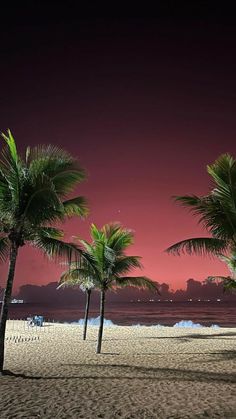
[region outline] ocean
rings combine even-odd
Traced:
[[[111,304],[107,303],[105,311],[105,318],[114,324],[119,325],[156,325],[173,326],[182,320],[195,322],[205,326],[217,325],[221,327],[236,327],[236,303],[219,301],[211,302],[195,301],[197,302],[176,302],[137,302],[121,304],[122,303],[115,303]],[[83,306],[79,305],[62,306],[35,304],[10,304],[9,319],[25,319],[29,316],[34,315],[43,315],[46,321],[65,322],[76,322],[83,318],[84,315]],[[99,316],[99,312],[92,307],[90,311],[90,318],[95,318]]]

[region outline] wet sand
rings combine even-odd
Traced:
[[[0,419],[21,418],[95,418],[115,419],[164,418],[197,418],[236,418],[236,328],[222,328],[218,329],[206,328],[135,327],[116,326],[105,327],[102,354],[96,355],[95,351],[96,347],[97,327],[89,327],[87,342],[82,341],[82,327],[75,325],[47,324],[42,328],[27,328],[23,321],[8,321],[7,333],[5,369],[10,371],[11,375],[0,377]]]

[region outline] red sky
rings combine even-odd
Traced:
[[[182,256],[176,257],[165,254],[164,249],[175,242],[186,238],[205,234],[192,216],[172,202],[171,196],[178,194],[205,194],[210,185],[205,166],[212,162],[223,152],[229,152],[236,156],[235,123],[236,86],[235,77],[236,64],[234,51],[236,34],[233,26],[199,20],[189,21],[173,21],[162,19],[138,19],[122,21],[76,21],[70,24],[36,25],[17,24],[15,33],[10,33],[5,26],[1,51],[1,130],[11,127],[21,151],[27,145],[42,143],[51,143],[59,145],[76,155],[88,172],[88,180],[77,190],[90,201],[90,215],[86,221],[74,220],[65,225],[67,236],[78,235],[88,238],[88,229],[91,222],[101,225],[110,221],[118,221],[135,231],[135,243],[131,253],[143,256],[144,274],[157,281],[169,283],[173,289],[185,286],[185,281],[191,277],[202,281],[209,275],[227,273],[222,263],[206,258]],[[28,283],[44,284],[58,279],[61,269],[53,263],[49,263],[34,251],[26,247],[21,250],[16,273],[15,287]],[[0,267],[0,286],[4,284],[7,269],[6,265]]]

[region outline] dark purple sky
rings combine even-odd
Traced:
[[[235,120],[236,102],[236,62],[235,58],[236,30],[232,22],[216,13],[216,18],[205,17],[200,14],[172,15],[162,10],[159,17],[149,18],[107,18],[83,17],[61,7],[54,16],[50,8],[45,16],[41,7],[36,15],[32,9],[19,10],[12,15],[12,24],[6,19],[1,27],[0,128],[3,132],[10,126],[20,148],[40,143],[51,143],[60,145],[79,157],[81,164],[88,170],[88,180],[78,190],[90,200],[91,213],[87,221],[73,220],[65,226],[68,238],[75,234],[87,237],[89,223],[94,222],[100,225],[110,221],[118,221],[135,230],[135,244],[131,252],[143,256],[144,273],[155,280],[169,282],[175,289],[184,285],[187,278],[192,277],[201,280],[212,274],[226,273],[224,266],[219,262],[205,258],[183,256],[179,258],[166,255],[163,250],[176,241],[203,233],[189,214],[170,200],[172,195],[190,193],[205,194],[210,186],[205,164],[212,163],[222,152],[229,152],[236,156],[236,124]],[[26,248],[21,251],[16,274],[16,287],[24,283],[43,284],[57,279],[62,268],[44,260],[34,251]],[[0,271],[0,286],[4,283],[7,266],[1,266]]]

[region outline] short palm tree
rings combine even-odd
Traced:
[[[207,170],[211,178],[213,186],[209,193],[205,196],[179,196],[175,198],[177,202],[180,202],[184,207],[189,208],[192,213],[199,217],[199,222],[206,230],[211,237],[190,238],[179,242],[168,248],[166,252],[179,255],[181,252],[191,254],[197,254],[202,255],[206,254],[218,256],[223,253],[230,254],[235,253],[236,247],[236,161],[230,154],[223,154],[216,160],[214,164],[207,166]]]
[[[7,134],[1,134],[7,145],[2,149],[0,157],[0,259],[3,261],[9,258],[9,268],[1,311],[0,326],[0,373],[3,373],[4,357],[4,342],[8,309],[11,298],[16,262],[19,249],[26,244],[36,247],[51,258],[59,258],[64,257],[69,260],[73,257],[77,258],[80,252],[75,244],[62,242],[63,231],[51,225],[63,221],[68,217],[76,215],[83,216],[87,214],[87,207],[85,199],[81,197],[72,198],[68,199],[68,195],[72,192],[76,185],[85,179],[85,173],[77,161],[68,153],[52,145],[27,148],[25,156],[20,156],[17,151],[15,141],[9,129]]]
[[[86,340],[87,332],[87,327],[89,312],[90,304],[90,300],[92,291],[95,287],[94,272],[92,268],[82,256],[79,264],[75,262],[70,263],[68,270],[62,274],[59,283],[58,289],[68,287],[79,287],[86,295],[86,299],[84,319],[83,336],[83,340]]]
[[[90,232],[92,241],[91,243],[84,240],[78,240],[83,247],[83,255],[90,264],[89,273],[90,277],[98,290],[100,288],[100,321],[97,346],[97,353],[101,352],[104,320],[105,298],[107,290],[116,287],[133,286],[158,291],[157,284],[144,276],[138,276],[132,277],[127,275],[132,269],[141,267],[140,257],[136,256],[127,256],[125,253],[126,249],[133,243],[133,231],[122,228],[120,224],[116,223],[111,223],[103,226],[100,230],[92,223]],[[71,270],[70,275],[75,277],[79,277],[80,273],[79,269]]]

